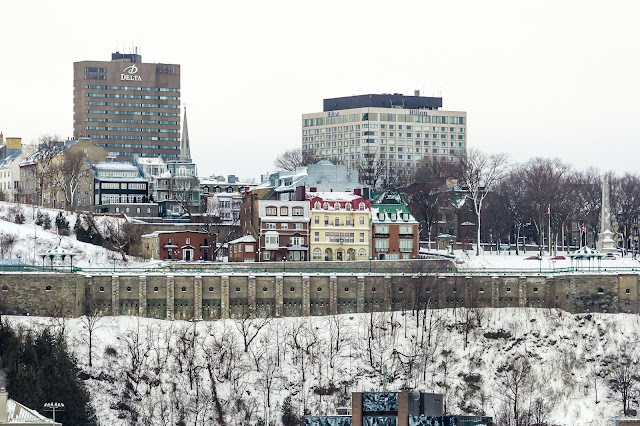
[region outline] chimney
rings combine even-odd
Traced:
[[[295,201],[305,201],[306,197],[305,190],[305,186],[303,185],[299,185],[301,186],[296,187],[295,196]]]
[[[312,192],[317,192],[317,187],[310,187],[309,191]]]
[[[1,388],[0,389],[0,423],[7,423],[8,421],[8,407],[7,409],[8,394],[5,388],[3,387]]]
[[[362,196],[362,192],[361,188],[355,188],[354,191],[353,191],[355,195]]]
[[[419,97],[420,95],[420,91],[421,90],[417,89],[415,90],[414,91],[414,96]]]

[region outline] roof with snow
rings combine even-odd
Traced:
[[[11,399],[7,399],[7,423],[29,424],[40,425],[63,425],[58,422],[54,423],[52,419],[47,418],[36,411],[29,408]]]
[[[316,197],[320,198],[324,201],[354,201],[362,198],[362,196],[349,192],[307,192],[305,197],[309,200]]]
[[[418,223],[409,211],[405,205],[399,204],[376,204],[371,207],[372,215],[372,221],[375,223],[397,223],[416,224]]]
[[[257,241],[256,240],[253,236],[249,235],[246,235],[244,236],[229,242],[228,244],[243,243],[254,243]]]
[[[143,165],[153,165],[166,166],[166,164],[164,160],[163,160],[161,156],[157,156],[159,157],[137,157],[136,160],[137,163]]]
[[[137,167],[131,163],[123,162],[99,162],[94,165],[95,169],[99,171],[138,171]]]
[[[601,253],[594,249],[590,248],[584,245],[583,247],[569,254],[573,258],[578,259],[601,258],[605,256],[605,255]]]

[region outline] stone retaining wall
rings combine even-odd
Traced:
[[[639,275],[634,274],[476,275],[450,274],[410,274],[404,273],[382,274],[319,274],[186,274],[100,275],[23,273],[19,274],[0,274],[0,309],[3,314],[49,316],[79,316],[93,311],[105,315],[128,315],[174,320],[213,320],[222,318],[307,316],[409,309],[468,307],[524,307],[559,308],[569,312],[611,312],[640,313],[639,296]]]

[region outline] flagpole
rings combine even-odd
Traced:
[[[548,240],[549,256],[551,256],[551,232],[550,215],[551,217],[550,210],[550,203],[548,206],[548,229],[549,231],[548,236]]]

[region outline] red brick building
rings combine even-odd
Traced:
[[[255,262],[257,257],[257,240],[249,234],[228,243],[228,262]]]
[[[374,259],[383,260],[417,259],[419,250],[418,229],[418,223],[405,206],[401,204],[374,204],[372,207],[372,228],[373,237],[371,243],[371,248]]]
[[[200,231],[156,231],[151,234],[143,235],[142,240],[144,257],[148,259],[173,260],[196,261],[210,261],[215,260],[215,256],[214,249],[216,240],[216,236]]]

